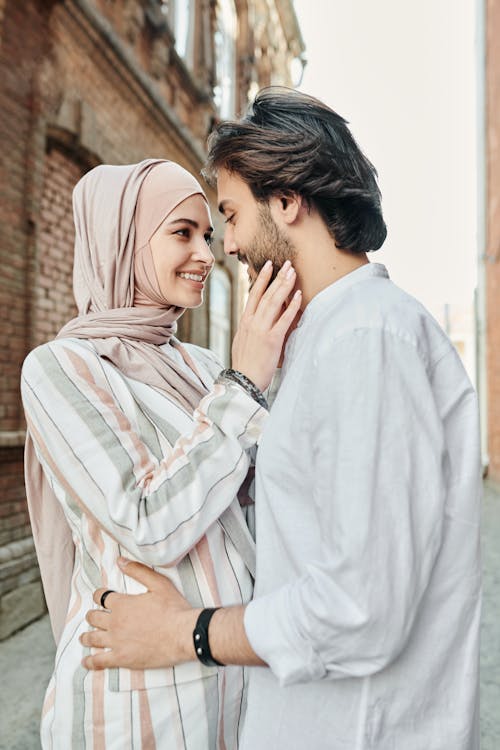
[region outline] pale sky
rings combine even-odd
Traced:
[[[301,89],[322,99],[347,119],[359,144],[378,170],[388,237],[383,249],[369,257],[386,264],[394,281],[425,303],[433,313],[441,317],[444,303],[469,305],[476,282],[476,112],[474,31],[475,27],[474,0],[295,0],[295,7],[306,45],[308,62]]]

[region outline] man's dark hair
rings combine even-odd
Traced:
[[[285,87],[270,87],[260,91],[244,117],[238,121],[227,121],[219,123],[209,137],[208,145],[209,151],[207,165],[202,173],[211,184],[215,182],[218,170],[222,168],[239,176],[249,187],[257,201],[267,201],[271,196],[295,193],[303,197],[307,205],[312,206],[318,210],[339,248],[353,252],[365,252],[379,249],[384,242],[387,232],[381,209],[381,195],[376,181],[377,173],[374,167],[361,151],[350,132],[344,119],[318,99]]]

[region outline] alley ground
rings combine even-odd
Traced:
[[[44,617],[0,644],[0,750],[39,750],[38,726],[41,702],[51,669],[54,649],[48,619]],[[484,592],[481,667],[481,750],[500,750],[500,489],[486,484],[483,509],[483,546]]]

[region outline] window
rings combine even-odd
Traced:
[[[216,264],[210,276],[209,297],[209,312],[210,316],[209,327],[209,347],[226,367],[230,365],[231,325],[231,283],[229,275],[222,266]]]
[[[174,32],[176,49],[179,55],[192,67],[193,53],[194,7],[194,0],[178,0],[175,4],[175,15]]]
[[[214,101],[222,118],[228,118],[234,115],[235,111],[236,46],[237,24],[237,18],[234,0],[218,0],[217,7],[217,21],[215,35],[216,75],[216,85],[214,89]]]
[[[193,66],[194,53],[195,0],[162,0],[162,11],[167,17],[175,39],[175,48],[177,52],[191,69]]]

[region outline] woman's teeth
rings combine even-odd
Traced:
[[[182,273],[182,272],[177,275],[183,278],[199,282],[203,282],[203,276],[194,274],[184,273]]]

